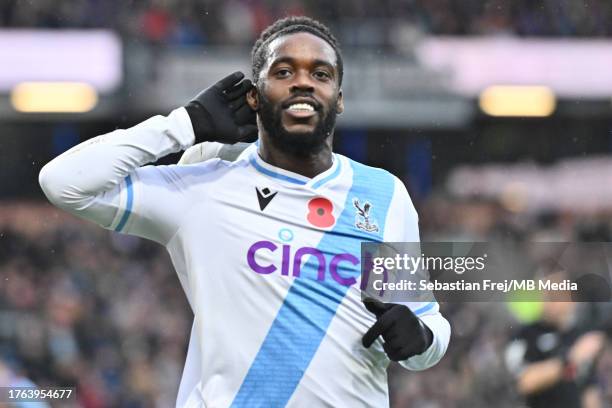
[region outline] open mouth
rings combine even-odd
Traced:
[[[306,102],[297,102],[289,105],[285,110],[286,113],[295,118],[310,118],[316,114],[316,109],[314,105],[310,103]]]

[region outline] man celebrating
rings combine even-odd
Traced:
[[[254,86],[239,73],[230,75],[165,117],[159,115],[127,130],[119,130],[78,145],[47,164],[40,173],[40,184],[51,203],[110,229],[155,240],[167,248],[195,316],[177,403],[178,407],[279,407],[286,406],[381,407],[389,405],[386,369],[391,359],[412,370],[423,370],[437,363],[446,351],[450,335],[449,323],[440,315],[437,303],[386,304],[375,300],[361,301],[359,286],[361,242],[419,241],[417,215],[403,184],[388,172],[359,164],[331,151],[336,115],[344,110],[341,87],[343,71],[342,58],[337,42],[325,26],[304,16],[279,20],[264,31],[252,50]],[[190,165],[143,166],[170,153],[183,150],[197,142],[214,141],[230,144],[259,136],[234,162],[216,159]],[[256,111],[257,127],[252,125]]]

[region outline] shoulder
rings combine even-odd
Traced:
[[[343,155],[338,153],[334,153],[335,157],[339,159],[349,167],[361,174],[366,175],[375,175],[381,177],[394,178],[395,176],[393,174],[386,170],[378,167],[370,166],[347,157]]]
[[[218,180],[221,180],[223,175],[233,170],[246,167],[247,163],[241,160],[234,162],[227,161],[215,158],[201,162],[189,164],[159,165],[150,165],[141,167],[137,171],[137,179],[144,180],[163,182],[183,185],[196,184]]]
[[[218,158],[229,161],[235,161],[244,155],[256,150],[256,143],[242,143],[240,142],[232,145],[228,144],[223,144],[216,142],[202,142],[187,149],[183,154],[178,164],[192,164],[206,161],[214,158]]]
[[[373,187],[383,185],[392,190],[394,189],[397,182],[401,182],[395,175],[384,169],[364,164],[337,153],[335,155],[344,165],[352,170],[353,181],[357,183],[365,183]]]
[[[393,193],[394,199],[402,198],[411,201],[407,190],[400,178],[387,170],[377,167],[367,165],[351,159],[339,154],[335,155],[342,160],[351,168],[352,168],[354,181],[366,183],[368,185],[372,188],[376,188],[378,186],[384,186],[385,190]]]
[[[533,341],[539,336],[548,332],[547,328],[538,322],[534,322],[526,325],[521,326],[512,333],[511,338],[517,340],[522,340]]]

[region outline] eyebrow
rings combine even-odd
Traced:
[[[284,56],[278,58],[271,63],[270,66],[271,67],[281,63],[285,63],[292,64],[295,62],[295,58],[288,56]],[[314,65],[317,66],[325,66],[331,69],[331,70],[335,72],[335,66],[329,62],[325,60],[319,59],[315,59],[314,61]]]

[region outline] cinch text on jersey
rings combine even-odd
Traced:
[[[314,257],[317,264],[316,274],[319,281],[324,281],[328,275],[336,282],[345,286],[350,286],[356,283],[356,278],[351,276],[341,276],[340,269],[350,272],[354,271],[353,275],[358,275],[359,271],[356,267],[361,262],[358,258],[351,254],[347,253],[335,254],[330,258],[325,256],[323,252],[316,248],[310,247],[302,247],[298,248],[294,251],[291,245],[284,244],[281,249],[282,251],[282,258],[280,267],[281,275],[286,276],[300,277],[304,265],[302,263],[307,260],[310,256]],[[247,261],[251,269],[260,274],[269,274],[273,273],[279,269],[274,263],[266,265],[259,264],[256,258],[256,254],[260,251],[267,251],[274,252],[279,250],[279,246],[271,241],[259,241],[251,245],[247,253]],[[310,259],[308,263],[313,262]]]

